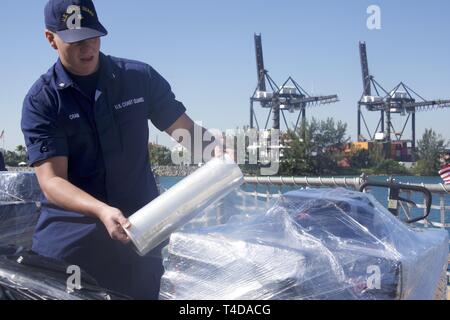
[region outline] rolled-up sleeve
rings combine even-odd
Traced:
[[[49,102],[43,99],[42,100],[31,95],[27,95],[24,101],[22,111],[21,127],[24,137],[27,149],[28,163],[31,167],[38,162],[59,156],[68,156],[68,147],[66,134],[58,123],[57,108],[52,106]]]
[[[152,122],[159,130],[164,131],[168,128],[186,112],[186,108],[181,102],[177,101],[168,82],[156,71],[152,67],[148,66],[149,82],[148,86],[149,102],[149,107],[148,114],[149,118]]]

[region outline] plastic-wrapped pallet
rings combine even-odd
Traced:
[[[275,205],[267,211],[262,208],[247,215],[244,208],[238,209],[241,214],[233,215],[227,223],[217,226],[187,229],[171,236],[165,263],[166,272],[162,278],[160,299],[184,299],[191,300],[214,299],[236,300],[253,299],[433,299],[439,285],[441,276],[447,268],[448,246],[448,234],[446,230],[414,229],[401,222],[369,195],[344,189],[312,189],[291,192],[283,195]]]
[[[0,174],[0,246],[12,245],[19,247],[30,248],[35,227],[39,214],[39,202],[41,195],[41,191],[35,174],[31,173],[24,173],[2,172]]]
[[[4,202],[17,201],[40,201],[41,194],[42,194],[38,183],[36,175],[34,173],[18,172],[0,172],[0,203]]]

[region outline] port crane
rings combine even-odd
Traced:
[[[428,111],[450,107],[450,99],[444,100],[427,100],[420,95],[402,81],[391,90],[387,91],[383,87],[369,72],[366,43],[361,40],[359,46],[363,85],[363,94],[358,102],[357,117],[357,133],[358,141],[380,141],[387,142],[404,140],[405,130],[409,122],[411,122],[411,135],[410,139],[413,152],[416,147],[416,113],[420,111]],[[375,131],[370,130],[363,113],[364,106],[368,112],[379,112],[379,120]],[[396,131],[391,118],[395,115],[406,116],[401,131]],[[361,132],[361,126],[363,122],[368,134],[369,139],[365,138]]]
[[[250,128],[255,128],[255,123],[258,130],[262,129],[269,130],[269,122],[272,115],[272,129],[281,130],[281,122],[280,117],[283,117],[285,128],[290,129],[285,113],[288,112],[294,114],[299,113],[294,127],[294,131],[297,129],[301,120],[304,128],[306,117],[306,108],[318,105],[322,105],[334,103],[339,101],[337,95],[317,96],[313,96],[309,94],[290,76],[280,87],[271,77],[265,68],[264,63],[261,34],[254,34],[255,43],[258,84],[250,100]],[[255,103],[259,104],[262,108],[269,110],[264,127],[260,127],[255,110]]]

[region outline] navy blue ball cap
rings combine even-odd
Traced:
[[[55,33],[66,43],[72,43],[107,35],[107,31],[99,21],[95,7],[92,0],[49,0],[45,8],[45,23],[47,29]]]

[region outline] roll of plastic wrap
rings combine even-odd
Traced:
[[[141,256],[145,255],[165,240],[175,231],[190,221],[199,213],[207,207],[224,197],[243,183],[243,175],[237,164],[227,155],[222,158],[214,158],[197,170],[131,216],[129,220],[132,226],[126,231],[136,250]]]

